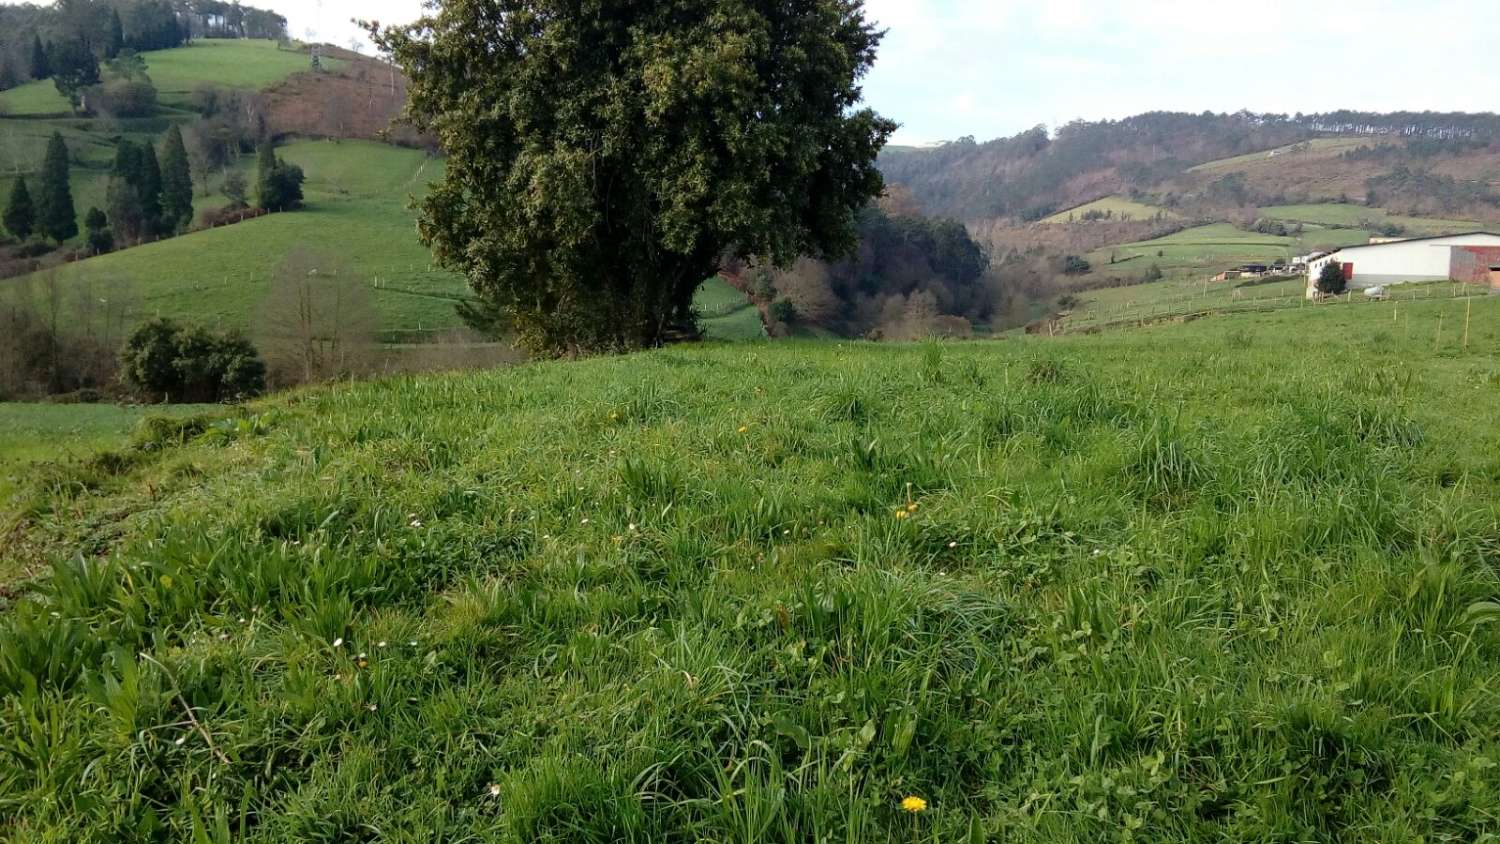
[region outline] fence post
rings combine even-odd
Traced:
[[[1443,319],[1444,315],[1440,312],[1436,331],[1436,335],[1434,351],[1437,352],[1440,348]]]
[[[1462,348],[1467,351],[1469,344],[1470,327],[1472,311],[1472,297],[1466,297],[1466,306],[1465,323]]]

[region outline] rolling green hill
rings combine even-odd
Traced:
[[[430,253],[419,243],[407,197],[423,193],[427,184],[441,175],[441,161],[418,151],[361,141],[299,141],[278,148],[278,155],[305,168],[307,208],[195,233],[66,265],[57,271],[65,282],[88,280],[98,285],[121,284],[141,303],[141,315],[165,314],[225,327],[249,327],[278,267],[292,250],[302,249],[343,262],[371,284],[386,330],[418,332],[458,326],[453,304],[468,292],[464,281],[454,274],[432,269]],[[253,182],[249,157],[241,163]]]
[[[149,828],[159,839],[281,842],[353,839],[535,841],[1479,841],[1494,832],[1500,738],[1500,429],[1500,298],[1476,303],[1471,350],[1461,351],[1447,302],[1411,305],[1402,331],[1382,308],[1324,308],[1062,340],[900,345],[798,343],[676,348],[640,355],[314,389],[254,404],[223,422],[155,423],[113,456],[37,476],[22,528],[0,551],[12,568],[56,562],[0,612],[0,838],[103,840]],[[1308,348],[1308,337],[1332,338],[1337,352]]]

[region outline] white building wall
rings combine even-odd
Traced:
[[[1450,278],[1452,246],[1500,246],[1500,235],[1486,234],[1471,234],[1457,236],[1345,248],[1308,264],[1308,296],[1316,295],[1316,282],[1324,266],[1331,262],[1354,265],[1354,274],[1349,283],[1349,288],[1358,289],[1411,282],[1443,280]]]

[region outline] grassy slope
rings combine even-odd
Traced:
[[[179,405],[155,407],[100,405],[63,405],[10,403],[0,402],[0,512],[15,491],[27,484],[36,463],[76,462],[91,457],[99,451],[124,445],[129,433],[143,418],[153,415],[188,415],[209,409],[201,406]]]
[[[407,198],[441,175],[441,164],[416,151],[367,142],[304,141],[279,147],[278,155],[305,168],[308,208],[179,237],[68,265],[59,271],[68,279],[123,282],[141,299],[143,315],[166,314],[218,325],[249,327],[277,269],[290,251],[301,248],[344,261],[376,288],[375,300],[388,329],[430,329],[456,326],[453,301],[467,292],[461,277],[432,269],[430,254],[418,241]],[[197,200],[206,205],[225,203],[223,198]],[[243,162],[253,182],[252,161]]]
[[[1067,223],[1071,221],[1082,222],[1083,215],[1091,211],[1112,211],[1117,219],[1127,216],[1132,220],[1151,220],[1158,214],[1165,214],[1167,219],[1176,219],[1178,215],[1164,208],[1138,202],[1119,196],[1110,196],[1061,212],[1041,221],[1047,224]]]
[[[35,533],[58,551],[108,546],[109,555],[66,566],[0,619],[0,719],[9,773],[0,777],[0,836],[106,839],[160,823],[187,839],[199,816],[246,841],[351,840],[620,841],[1481,841],[1497,832],[1500,626],[1470,606],[1500,596],[1500,299],[1478,304],[1471,352],[1432,340],[1441,305],[1413,305],[1403,334],[1377,309],[1315,309],[1076,339],[918,346],[790,344],[695,348],[451,377],[397,380],[306,392],[252,406],[255,420],[129,460],[123,477],[92,469],[93,495],[37,502]],[[907,794],[930,801],[920,817],[897,810]],[[1309,336],[1337,338],[1337,353],[1306,343]]]
[[[1190,168],[1188,172],[1218,173],[1240,169],[1247,164],[1255,164],[1285,156],[1295,157],[1299,154],[1293,150],[1303,145],[1298,144],[1279,148],[1273,151],[1262,151],[1209,162]],[[1371,146],[1375,141],[1367,137],[1330,137],[1313,139],[1304,143],[1308,151],[1325,155],[1339,153],[1363,146]]]
[[[1392,214],[1382,209],[1350,204],[1327,203],[1306,205],[1274,206],[1260,209],[1262,215],[1272,219],[1334,226],[1357,227],[1365,221],[1389,222],[1406,227],[1413,234],[1446,234],[1482,230],[1487,226],[1480,222],[1413,217]]]

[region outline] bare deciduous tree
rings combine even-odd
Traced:
[[[257,343],[270,367],[272,381],[279,384],[315,382],[362,372],[369,368],[376,352],[376,334],[379,324],[370,286],[337,260],[298,249],[289,254],[277,272],[269,292],[260,309],[255,331]]]

